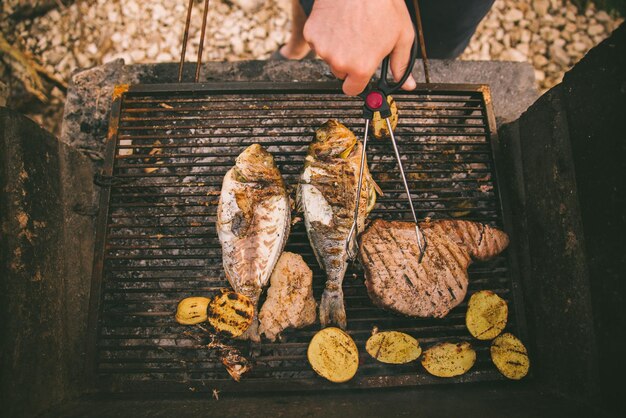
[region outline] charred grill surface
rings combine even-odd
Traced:
[[[259,143],[273,155],[293,198],[308,148],[316,129],[330,118],[339,119],[361,139],[364,132],[360,101],[342,95],[337,84],[270,85],[235,83],[228,85],[136,86],[114,99],[104,177],[113,186],[103,188],[92,292],[90,361],[101,390],[118,392],[157,391],[247,391],[327,389],[439,383],[416,363],[389,366],[372,360],[364,349],[373,325],[382,330],[399,330],[416,337],[424,349],[442,341],[471,341],[478,353],[478,362],[468,374],[445,382],[463,382],[502,379],[489,360],[488,342],[473,341],[464,324],[466,300],[441,319],[404,317],[379,309],[370,302],[359,267],[350,265],[343,284],[349,333],[355,340],[362,358],[358,374],[349,382],[338,386],[325,382],[314,373],[305,359],[308,341],[319,328],[319,323],[301,330],[285,330],[281,342],[239,343],[243,353],[248,353],[255,367],[234,385],[217,352],[206,349],[203,333],[175,323],[174,314],[178,301],[189,296],[211,296],[220,288],[229,286],[223,271],[220,245],[215,227],[217,206],[223,177],[241,152],[252,143]],[[396,94],[400,117],[395,133],[419,217],[466,219],[502,228],[504,219],[495,177],[493,153],[495,129],[488,91],[482,86],[429,86],[431,90]],[[373,178],[383,191],[369,219],[411,220],[406,197],[389,141],[369,141],[368,162]],[[517,277],[507,258],[509,251],[487,262],[470,266],[468,293],[490,288],[510,303],[510,318],[507,330],[523,337],[523,320],[518,315],[514,282]],[[300,254],[313,271],[314,294],[318,303],[326,281],[311,249],[302,221],[294,224],[285,250]]]

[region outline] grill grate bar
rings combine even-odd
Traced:
[[[221,266],[221,250],[215,231],[216,210],[222,178],[242,149],[258,141],[272,153],[292,193],[295,188],[314,129],[331,116],[344,122],[359,138],[363,133],[361,101],[341,95],[337,85],[264,84],[219,85],[135,86],[114,100],[105,172],[114,182],[105,195],[106,207],[100,217],[98,257],[95,263],[92,314],[97,319],[91,356],[105,391],[128,390],[203,390],[207,387],[228,388],[230,381],[217,355],[182,333],[190,329],[176,324],[172,315],[180,298],[196,294],[211,295],[227,284]],[[483,86],[447,86],[431,84],[428,91],[400,92],[395,98],[401,113],[396,133],[415,205],[422,217],[458,217],[501,227],[504,221],[495,177],[492,145],[494,130],[488,92]],[[392,367],[371,361],[363,347],[373,325],[414,334],[425,348],[438,342],[471,340],[464,326],[465,300],[444,319],[400,317],[372,306],[363,285],[362,272],[352,266],[346,275],[344,286],[350,332],[360,348],[362,363],[358,374],[347,387],[434,383],[433,378],[414,365]],[[256,367],[235,390],[309,389],[330,387],[313,373],[305,359],[308,342],[320,325],[283,332],[283,342],[255,344],[251,351]],[[373,141],[368,153],[369,169],[384,193],[371,217],[409,219],[405,196],[388,141]],[[468,293],[487,288],[495,291],[514,307],[513,277],[507,256],[470,267]],[[314,294],[320,298],[325,275],[318,268],[301,221],[294,226],[286,249],[301,254],[314,271]],[[473,370],[459,382],[501,379],[487,358],[488,344],[474,341],[480,358]],[[511,308],[508,329],[517,330],[519,315]]]

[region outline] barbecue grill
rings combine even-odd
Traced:
[[[443,319],[409,319],[373,307],[365,293],[358,264],[346,275],[345,287],[349,331],[362,352],[359,373],[349,383],[331,385],[311,372],[304,357],[304,348],[319,325],[285,332],[281,341],[270,344],[235,343],[256,365],[238,385],[231,381],[205,343],[205,333],[173,322],[174,308],[179,299],[194,294],[208,295],[225,285],[213,224],[221,177],[247,143],[262,142],[274,154],[292,192],[306,147],[316,127],[330,117],[338,118],[361,135],[361,102],[341,95],[339,83],[281,83],[293,79],[322,80],[330,77],[319,63],[211,63],[209,80],[281,80],[273,83],[209,83],[117,86],[109,122],[109,93],[114,83],[175,81],[174,64],[123,67],[120,61],[78,74],[68,96],[61,141],[9,109],[0,108],[0,262],[0,370],[0,403],[8,416],[32,416],[48,409],[48,416],[257,416],[262,415],[387,416],[393,413],[432,416],[623,416],[624,405],[618,379],[625,375],[621,343],[624,338],[623,246],[623,147],[626,26],[593,50],[555,87],[520,116],[521,110],[534,99],[519,99],[529,89],[522,77],[533,70],[525,64],[433,62],[434,78],[464,80],[491,80],[497,116],[516,121],[501,127],[497,138],[489,89],[479,85],[422,84],[414,92],[397,94],[401,121],[396,133],[419,217],[472,219],[503,228],[511,235],[511,247],[497,259],[470,267],[470,293],[483,288],[495,290],[510,303],[509,330],[521,338],[529,347],[532,375],[520,382],[504,382],[489,362],[484,343],[472,340],[480,360],[467,375],[449,380],[427,376],[418,362],[402,366],[377,364],[362,348],[372,328],[404,330],[420,340],[424,349],[439,341],[467,341],[462,304]],[[385,191],[372,217],[408,219],[406,200],[389,142],[371,140],[369,161],[374,176]],[[294,227],[287,249],[303,254],[315,273],[315,295],[319,298],[322,281],[300,221]],[[94,203],[93,172],[105,169],[96,177],[101,203]]]
[[[91,297],[91,366],[101,389],[108,391],[205,391],[218,390],[250,391],[355,388],[429,384],[442,381],[431,376],[415,364],[387,366],[370,358],[363,347],[373,328],[406,331],[427,347],[443,341],[472,341],[478,353],[478,362],[470,372],[452,381],[467,382],[504,379],[490,362],[488,342],[475,342],[465,328],[465,302],[443,319],[410,319],[375,308],[367,296],[362,273],[356,264],[348,271],[344,285],[349,331],[361,353],[359,373],[350,382],[337,386],[318,377],[307,363],[306,348],[319,323],[305,329],[284,331],[281,342],[257,344],[237,343],[256,366],[238,383],[232,382],[216,353],[207,349],[201,332],[189,334],[189,328],[176,324],[173,313],[179,300],[192,295],[213,295],[218,289],[229,286],[222,269],[221,251],[215,228],[215,215],[223,176],[244,148],[258,142],[272,153],[293,197],[308,146],[316,128],[332,116],[362,136],[362,102],[342,95],[339,83],[249,83],[118,86],[113,103],[103,174],[99,179],[102,189]],[[481,85],[427,85],[395,95],[400,114],[396,135],[416,207],[423,218],[462,218],[508,229],[507,211],[497,179],[498,143],[488,86]],[[489,262],[472,265],[468,293],[484,289],[494,290],[512,306],[508,330],[524,338],[524,323],[512,250]],[[372,175],[384,192],[370,218],[412,220],[389,142],[373,140],[367,158]],[[319,301],[325,277],[314,258],[302,221],[293,226],[286,250],[301,254],[314,272],[314,294]]]
[[[278,342],[257,344],[234,342],[255,366],[240,383],[234,383],[222,366],[218,353],[206,349],[206,336],[175,323],[173,313],[179,300],[192,295],[213,296],[220,288],[230,287],[223,274],[221,251],[215,227],[217,205],[223,176],[246,146],[259,142],[273,155],[293,197],[307,149],[317,127],[334,117],[363,138],[362,102],[342,95],[340,83],[199,83],[208,0],[204,4],[204,15],[193,83],[183,83],[186,48],[193,1],[189,3],[178,74],[178,84],[117,86],[114,93],[103,171],[99,181],[102,186],[91,294],[89,329],[89,369],[103,391],[207,391],[215,389],[241,391],[317,389],[338,387],[316,376],[306,360],[307,345],[320,324],[301,330],[286,330]],[[508,220],[498,186],[496,164],[498,149],[495,121],[488,86],[431,84],[419,16],[417,26],[427,83],[412,92],[395,94],[401,116],[396,132],[412,199],[423,218],[461,217],[506,229]],[[348,329],[361,353],[359,373],[341,388],[420,385],[439,381],[414,364],[391,366],[370,360],[364,346],[373,328],[406,331],[427,346],[440,342],[471,340],[464,324],[465,302],[443,319],[411,319],[388,313],[373,306],[367,295],[361,272],[355,264],[347,273],[343,286],[349,324]],[[368,158],[370,171],[384,193],[370,217],[410,220],[405,190],[388,141],[373,141]],[[512,252],[471,268],[468,293],[489,288],[504,297],[513,308],[508,327],[519,336],[525,336]],[[319,302],[325,277],[316,262],[302,221],[295,223],[285,249],[301,255],[314,272],[314,294]],[[475,343],[479,360],[471,372],[454,380],[460,382],[503,379],[490,362],[488,342]]]

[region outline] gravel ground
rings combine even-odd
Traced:
[[[70,6],[51,10],[42,16],[10,26],[9,19],[0,19],[0,27],[9,41],[18,42],[38,60],[48,72],[68,81],[75,69],[89,67],[122,57],[127,64],[178,61],[187,5],[184,0],[153,0],[146,2],[135,0],[79,0]],[[496,0],[494,6],[479,28],[461,59],[470,60],[497,60],[530,61],[535,67],[538,88],[543,91],[558,83],[565,72],[591,48],[605,38],[624,20],[620,17],[595,10],[592,4],[583,13],[566,0]],[[228,60],[265,59],[281,44],[285,42],[289,32],[290,0],[212,0],[209,8],[204,60]],[[31,116],[43,125],[53,129],[63,102],[63,92],[56,87],[47,93],[52,98],[47,107],[57,112],[44,112],[37,106]],[[195,60],[199,41],[203,2],[196,0],[190,34],[190,42],[187,54],[188,60]],[[2,11],[8,15],[19,0],[5,0]]]

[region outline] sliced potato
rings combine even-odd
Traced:
[[[375,138],[379,139],[386,138],[390,136],[388,127],[385,119],[381,118],[380,112],[374,112],[372,123],[372,131]],[[387,96],[387,101],[389,105],[391,112],[390,121],[393,131],[396,127],[398,122],[398,110],[395,101],[391,96]]]
[[[491,359],[501,373],[509,379],[518,380],[524,377],[528,372],[530,364],[526,348],[520,340],[510,333],[505,333],[493,340],[490,350]]]
[[[223,288],[220,293],[211,300],[208,309],[208,320],[215,330],[226,334],[232,337],[237,337],[243,334],[249,328],[253,321],[254,317],[254,306],[250,299],[246,296]]]
[[[498,336],[506,327],[508,315],[508,307],[506,302],[496,294],[488,290],[485,290],[474,293],[470,298],[466,315],[466,325],[471,335],[480,340],[490,340]]]
[[[179,302],[175,318],[178,323],[185,325],[191,325],[203,322],[207,320],[207,309],[210,299],[205,297],[190,297],[184,299]]]
[[[330,327],[320,331],[312,338],[308,348],[307,355],[309,362],[316,373],[332,382],[339,383],[348,381],[355,375],[358,368],[359,360],[358,350],[352,338],[340,328]]]
[[[397,364],[404,364],[416,360],[420,355],[422,351],[418,341],[410,335],[401,332],[393,331],[385,331],[376,333],[369,338],[366,344],[366,350],[372,357],[384,363]]]
[[[462,375],[472,368],[476,360],[476,353],[468,342],[460,343],[441,343],[436,345],[425,351],[421,361],[423,366],[430,374],[440,377],[452,377]]]

